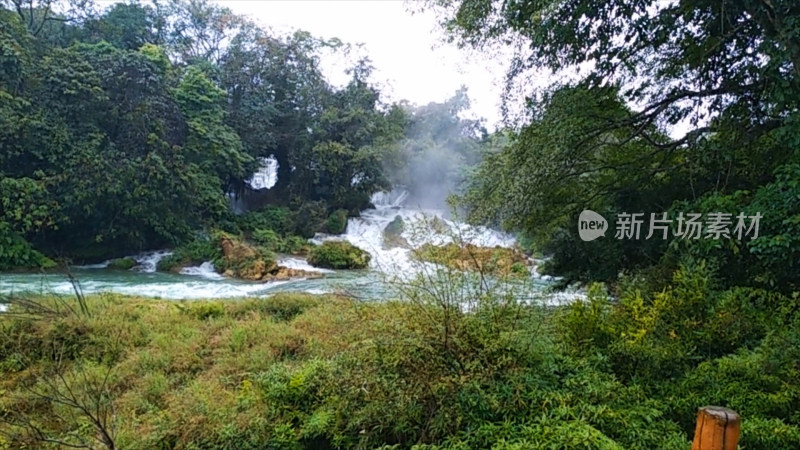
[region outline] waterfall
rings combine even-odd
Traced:
[[[268,158],[259,158],[260,167],[247,182],[255,190],[272,188],[277,183],[277,176],[278,162],[273,155]]]
[[[197,276],[212,280],[220,280],[225,278],[221,274],[217,273],[214,266],[212,262],[208,261],[198,266],[185,267],[180,270],[179,274],[186,275]]]
[[[130,257],[137,261],[137,265],[134,269],[141,272],[150,273],[155,272],[158,262],[165,257],[172,255],[172,251],[162,250],[158,251],[145,253]]]
[[[513,236],[483,227],[456,222],[445,218],[444,212],[440,210],[426,210],[408,207],[404,203],[410,194],[406,191],[397,189],[390,192],[379,192],[372,195],[371,202],[376,208],[363,211],[359,217],[349,219],[345,234],[340,236],[317,235],[312,242],[319,243],[325,240],[336,239],[344,239],[371,254],[370,268],[392,275],[412,274],[422,266],[420,262],[414,260],[410,248],[396,247],[390,248],[384,243],[383,232],[387,225],[398,216],[402,218],[405,226],[401,236],[414,249],[426,244],[442,245],[455,241],[466,244],[488,247],[500,246],[505,247],[513,247],[516,243]]]

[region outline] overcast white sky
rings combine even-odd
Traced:
[[[219,4],[229,7],[236,13],[249,16],[261,24],[279,31],[302,29],[322,38],[337,37],[348,44],[364,43],[364,51],[371,59],[375,68],[373,80],[381,85],[389,100],[405,99],[418,105],[434,101],[442,101],[452,96],[461,85],[467,86],[472,105],[471,116],[485,118],[490,129],[499,123],[501,84],[506,67],[484,55],[475,55],[444,42],[434,14],[430,12],[412,14],[407,11],[407,5],[402,0],[355,0],[299,1],[215,0]],[[336,84],[346,81],[340,62],[330,60],[324,66],[329,79]]]

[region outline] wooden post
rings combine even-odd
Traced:
[[[736,450],[740,432],[740,417],[735,411],[722,407],[712,406],[708,406],[699,409],[697,417],[697,421],[696,430],[692,446],[692,450]]]

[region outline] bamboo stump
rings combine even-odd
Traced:
[[[692,446],[692,450],[736,450],[740,431],[740,417],[736,412],[728,408],[713,406],[708,406],[699,409],[697,419],[696,430]]]

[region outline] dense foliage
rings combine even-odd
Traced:
[[[0,269],[51,266],[51,259],[98,260],[148,249],[177,246],[212,228],[249,232],[270,229],[281,235],[313,236],[317,232],[342,233],[348,217],[369,206],[370,195],[397,182],[396,172],[411,163],[403,142],[418,132],[411,127],[412,106],[385,104],[370,78],[372,69],[367,59],[351,60],[351,81],[341,88],[330,85],[319,69],[322,52],[351,53],[339,39],[321,40],[301,31],[286,35],[276,35],[216,4],[203,0],[188,0],[166,3],[117,3],[103,9],[78,0],[9,0],[0,2],[0,207]],[[265,208],[274,218],[242,230],[232,215],[228,195],[236,195],[251,209]],[[246,182],[268,157],[277,162],[277,184],[267,191],[253,189]],[[438,121],[459,121],[456,110],[439,104]],[[465,148],[478,138],[465,132],[460,145]],[[274,213],[288,207],[293,225]],[[463,104],[467,97],[462,90],[457,96]]]
[[[576,279],[614,281],[620,272],[644,269],[657,265],[668,271],[685,258],[705,259],[719,268],[725,284],[766,288],[788,293],[798,290],[796,229],[798,221],[797,185],[798,149],[798,104],[800,84],[800,11],[795,1],[761,2],[688,1],[674,2],[616,0],[603,5],[587,0],[492,2],[463,0],[428,2],[439,10],[452,38],[464,44],[485,47],[515,42],[516,56],[509,72],[509,96],[515,85],[529,93],[525,120],[510,134],[509,143],[490,152],[474,179],[466,199],[473,219],[524,232],[539,248],[553,255],[548,270]],[[626,240],[607,237],[586,243],[577,238],[577,214],[589,208],[612,220],[620,213],[664,213],[725,213],[763,216],[758,239],[687,242],[676,239]],[[523,84],[531,72],[555,73],[552,83],[535,89]]]
[[[800,299],[753,288],[720,289],[713,272],[703,265],[676,270],[669,290],[649,292],[630,279],[616,302],[598,285],[590,289],[588,301],[554,309],[489,293],[468,312],[451,308],[452,282],[430,285],[401,302],[362,302],[327,296],[280,294],[271,298],[221,302],[169,302],[110,296],[89,297],[86,314],[67,309],[63,300],[11,300],[12,315],[0,316],[0,390],[0,444],[12,448],[37,445],[42,437],[72,444],[92,441],[107,432],[117,448],[181,448],[199,446],[218,448],[373,448],[387,445],[402,448],[641,448],[686,449],[693,433],[696,407],[707,404],[726,404],[743,414],[741,446],[754,449],[791,449],[800,444],[798,351]]]
[[[309,252],[308,257],[308,262],[314,266],[332,269],[363,269],[367,268],[371,258],[370,254],[348,242],[336,240],[337,241],[325,241],[321,245],[313,247]]]
[[[587,298],[560,306],[530,297],[528,259],[515,250],[451,244],[414,249],[424,270],[405,274],[393,283],[400,301],[362,302],[337,297],[284,294],[242,301],[163,302],[110,295],[42,298],[0,297],[0,448],[31,448],[43,445],[118,448],[520,448],[687,449],[699,405],[731,406],[742,415],[741,447],[751,449],[800,449],[800,152],[800,10],[795,1],[651,0],[430,0],[454,41],[479,48],[510,45],[517,50],[507,78],[506,112],[516,91],[528,93],[520,120],[489,136],[478,121],[462,117],[469,103],[463,90],[444,103],[415,106],[383,103],[367,60],[351,61],[350,82],[338,89],[325,80],[318,65],[321,52],[346,49],[338,39],[320,40],[302,31],[279,37],[206,0],[116,4],[101,11],[82,1],[0,0],[0,270],[54,266],[54,258],[99,259],[147,248],[175,247],[158,269],[171,270],[208,261],[229,276],[262,282],[282,277],[274,253],[307,253],[310,264],[337,269],[368,268],[371,255],[342,240],[311,247],[306,240],[318,232],[341,233],[375,191],[402,184],[422,206],[442,206],[446,194],[457,193],[471,220],[517,231],[525,248],[549,255],[545,270],[587,283]],[[613,231],[618,213],[760,215],[757,239],[616,239]],[[611,219],[607,235],[587,243],[578,237],[578,215],[587,208]],[[277,163],[277,184],[269,190],[254,190],[246,180],[271,156]],[[408,247],[399,215],[383,231],[386,247]],[[524,85],[531,73],[557,75],[537,89]],[[234,215],[228,196],[232,194],[252,210]],[[136,261],[120,257],[110,267],[129,270]]]

